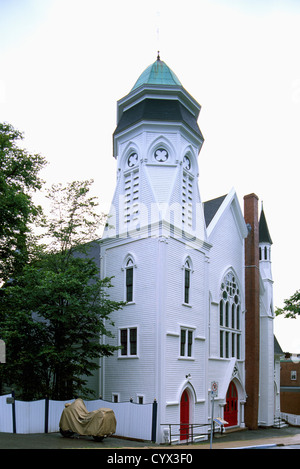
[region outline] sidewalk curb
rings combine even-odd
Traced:
[[[279,444],[267,444],[263,445],[259,445],[245,446],[240,447],[224,448],[225,449],[235,449],[233,450],[240,449],[265,449],[273,447],[283,446],[285,445]]]

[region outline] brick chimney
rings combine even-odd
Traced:
[[[246,310],[245,317],[245,362],[246,378],[245,382],[247,398],[245,406],[245,423],[248,428],[253,430],[258,427],[259,388],[259,346],[260,340],[259,283],[259,233],[258,210],[258,198],[254,193],[244,196],[244,217],[249,231],[248,236],[245,241],[245,306]]]

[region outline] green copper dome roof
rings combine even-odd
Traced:
[[[179,80],[175,74],[164,62],[160,60],[159,55],[157,60],[152,64],[145,69],[136,82],[134,86],[131,91],[132,91],[143,85],[147,84],[152,85],[169,85],[182,86]]]

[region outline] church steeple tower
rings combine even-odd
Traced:
[[[259,269],[261,281],[260,294],[260,348],[261,352],[260,365],[260,381],[259,404],[259,421],[265,425],[269,426],[274,424],[274,375],[275,371],[274,358],[274,324],[273,284],[271,256],[271,246],[273,243],[270,234],[263,207],[262,205],[259,223]]]
[[[264,211],[263,206],[262,207],[259,222],[259,253],[260,267],[261,275],[265,278],[272,280],[271,259],[271,246],[273,243],[270,234]]]
[[[201,107],[196,101],[183,87],[177,76],[158,56],[157,60],[144,70],[129,93],[117,103],[117,124],[113,137],[113,154],[117,161],[117,185],[113,202],[114,211],[116,218],[113,222],[118,236],[123,236],[130,232],[152,227],[165,221],[178,229],[190,233],[204,240],[205,233],[203,212],[195,214],[201,205],[197,182],[198,172],[198,156],[204,140],[197,121]]]
[[[206,228],[198,184],[198,156],[204,140],[197,122],[201,107],[198,103],[184,88],[178,78],[160,56],[143,71],[128,94],[117,102],[117,124],[113,136],[113,153],[117,167],[117,181],[110,212],[109,225],[104,232],[101,243],[102,276],[114,276],[115,298],[123,298],[126,303],[123,314],[116,314],[112,316],[114,334],[122,348],[117,356],[111,357],[108,365],[102,367],[105,392],[111,396],[118,388],[123,401],[138,393],[150,402],[156,399],[158,403],[158,433],[162,430],[161,424],[172,414],[171,421],[179,421],[182,399],[173,407],[173,403],[180,395],[188,396],[191,409],[195,407],[195,422],[207,417],[207,365],[202,366],[208,355],[207,323],[209,299],[208,285],[210,244],[207,240]],[[193,375],[193,383],[188,382]]]

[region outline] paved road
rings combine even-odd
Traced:
[[[105,439],[101,442],[96,442],[91,437],[63,438],[60,433],[38,434],[20,434],[0,433],[0,449],[104,449],[139,449],[162,450],[166,451],[172,448],[172,452],[176,448],[182,450],[209,449],[210,445],[208,441],[197,444],[180,446],[164,446],[156,445],[150,442],[144,442],[128,440],[113,437]],[[252,431],[248,430],[226,433],[221,436],[216,436],[213,440],[212,449],[236,448],[253,447],[253,446],[270,448],[274,447],[281,448],[296,447],[300,445],[300,427],[289,427],[278,429],[273,428],[267,429],[261,429]]]
[[[268,449],[286,449],[293,446],[296,448],[300,445],[300,428],[289,426],[279,429],[275,428],[261,429],[250,431],[252,430],[246,430],[229,433],[220,436],[216,436],[213,441],[212,446],[213,449],[242,449],[247,448]],[[210,447],[206,442],[198,446],[206,449]]]
[[[102,442],[96,442],[92,437],[82,436],[67,438],[62,437],[60,433],[38,434],[22,434],[0,433],[0,449],[71,449],[69,448],[78,449],[93,449],[120,448],[134,448],[155,446],[152,443],[128,440],[112,437],[104,439]]]

